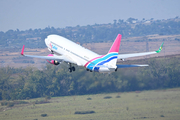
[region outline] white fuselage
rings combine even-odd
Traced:
[[[73,60],[72,61],[72,63],[77,64],[79,66],[84,66],[86,63],[92,59],[97,57],[101,55],[99,55],[79,45],[61,36],[55,35],[49,35],[45,40],[46,45],[48,48],[48,49],[53,51],[59,54],[64,55],[69,59]]]

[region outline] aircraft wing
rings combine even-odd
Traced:
[[[118,58],[116,59],[124,59],[132,57],[144,56],[147,55],[158,53],[162,50],[163,42],[158,51],[148,52],[138,53],[126,54],[122,54],[118,55]]]
[[[28,57],[38,58],[50,60],[60,60],[72,63],[75,63],[76,65],[76,62],[67,56],[56,56],[58,55],[54,56],[42,56],[32,55],[28,55],[24,54],[24,46],[25,48],[24,44],[21,52],[21,55]]]
[[[37,58],[45,59],[58,60],[62,60],[66,58],[63,56],[43,56],[29,55],[23,54],[23,56]]]

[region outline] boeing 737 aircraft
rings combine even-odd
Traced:
[[[123,54],[118,54],[121,40],[122,35],[118,34],[117,37],[111,47],[109,51],[106,55],[100,55],[89,50],[65,38],[61,36],[57,35],[50,35],[45,39],[45,43],[51,53],[47,56],[42,56],[28,55],[24,54],[24,44],[21,53],[21,55],[28,57],[31,57],[45,59],[50,63],[54,65],[57,65],[61,63],[61,62],[65,62],[69,64],[69,70],[70,72],[75,71],[75,67],[71,65],[74,64],[75,64],[79,66],[84,66],[87,70],[88,71],[93,72],[91,71],[105,73],[110,73],[115,71],[119,68],[134,67],[138,67],[147,66],[149,65],[118,65],[116,64],[118,59],[119,59],[123,60],[127,58],[141,56],[153,54],[158,53],[162,50],[163,42],[158,51],[148,52],[141,53]]]

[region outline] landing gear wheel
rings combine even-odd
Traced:
[[[69,72],[72,72],[72,68],[69,68]]]
[[[70,64],[72,63],[68,63],[70,67],[69,68],[69,72],[75,71],[75,67]]]
[[[74,70],[75,72],[75,67],[74,66],[71,68],[73,72]]]

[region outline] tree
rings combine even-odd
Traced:
[[[126,21],[130,23],[133,23],[133,21],[137,21],[137,19],[133,18],[132,18],[131,17],[126,20]]]
[[[121,24],[125,21],[120,19],[119,19],[118,22],[118,24]]]
[[[112,24],[116,25],[117,24],[117,20],[116,19],[112,20],[115,22]]]

